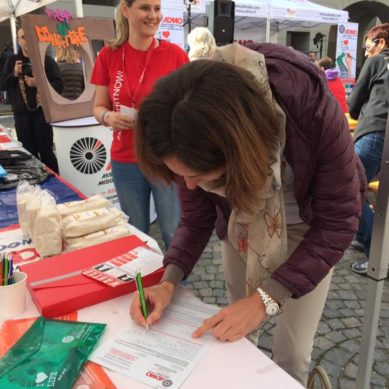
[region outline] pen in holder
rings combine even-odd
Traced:
[[[13,264],[12,257],[8,257],[7,254],[2,254],[0,260],[0,317],[12,317],[21,313],[25,310],[26,298],[26,281],[27,277],[26,273],[13,270]]]

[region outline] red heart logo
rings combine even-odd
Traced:
[[[170,31],[163,31],[162,34],[162,35],[166,40],[170,35]]]
[[[343,42],[345,46],[346,45],[347,46],[349,42],[348,38],[347,40],[346,38]]]

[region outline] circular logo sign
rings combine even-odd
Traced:
[[[344,25],[340,25],[339,27],[339,31],[340,33],[344,33],[345,29],[345,26]]]
[[[101,170],[105,164],[107,158],[107,154],[106,149],[103,143],[99,140],[95,138],[89,137],[78,139],[73,145],[70,150],[70,159],[73,166],[80,172],[84,174],[94,174]]]

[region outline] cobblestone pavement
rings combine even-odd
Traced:
[[[352,262],[362,257],[361,252],[349,249],[336,267],[334,273],[324,312],[315,338],[312,356],[312,367],[319,365],[327,371],[334,389],[355,389],[355,381],[358,364],[358,358],[367,288],[367,278],[353,273],[350,267]],[[219,241],[213,236],[188,280],[187,284],[204,302],[223,306],[227,304],[226,292],[221,265],[221,251]],[[381,309],[370,389],[389,388],[389,281],[386,280]],[[260,349],[270,356],[272,330],[275,325],[275,318],[265,324],[262,328],[259,338]],[[154,224],[150,234],[160,242],[159,228]]]

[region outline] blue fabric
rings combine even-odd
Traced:
[[[380,169],[385,137],[385,132],[373,132],[365,135],[358,139],[355,145],[355,149],[365,168],[367,180],[370,183],[378,173]],[[363,244],[365,252],[369,257],[374,218],[374,214],[366,200],[363,206],[361,218],[358,231],[356,236],[356,240]]]
[[[154,199],[156,211],[165,247],[167,249],[178,225],[180,211],[176,186],[170,187],[165,185],[152,183],[148,181],[140,170],[137,164],[112,161],[112,170],[113,180],[117,193],[122,211],[129,216],[129,223],[133,225],[143,232],[149,234],[150,218],[150,195],[152,194]]]
[[[12,189],[0,190],[0,228],[6,227],[13,224],[18,224],[18,219],[16,203],[16,188]],[[46,190],[53,195],[57,203],[58,204],[71,201],[80,200],[80,196],[72,189],[53,175],[50,175],[46,181],[40,184],[41,188]]]

